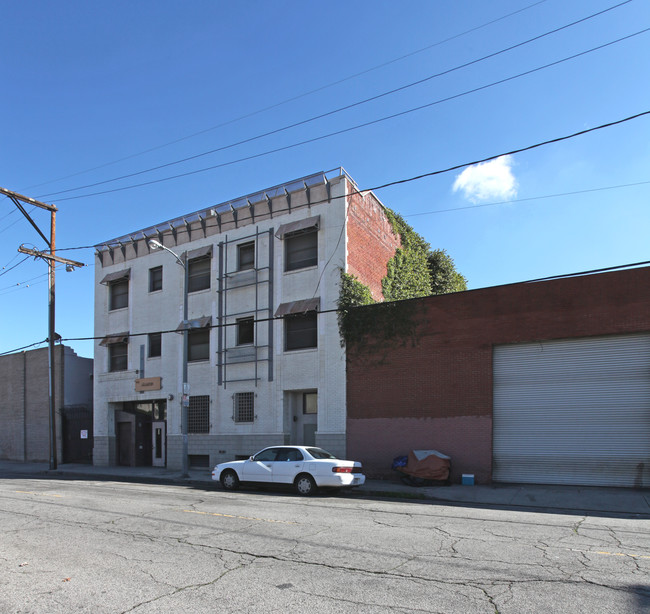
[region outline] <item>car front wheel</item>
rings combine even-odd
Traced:
[[[301,474],[296,478],[295,485],[297,491],[299,495],[304,496],[309,496],[315,494],[317,486],[314,480],[310,475],[306,474]]]
[[[222,485],[225,490],[237,490],[240,484],[239,479],[235,471],[231,470],[227,470],[222,473],[220,477],[220,481]]]

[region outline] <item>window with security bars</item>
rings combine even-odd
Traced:
[[[202,396],[190,396],[189,400],[188,419],[188,433],[209,433],[210,428],[209,415],[209,409],[210,399],[209,395],[204,395]]]
[[[234,422],[239,423],[254,422],[254,392],[246,392],[244,393],[236,393],[234,396]]]

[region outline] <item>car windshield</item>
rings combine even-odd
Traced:
[[[320,448],[307,448],[307,452],[315,459],[336,459],[337,457],[325,450]]]

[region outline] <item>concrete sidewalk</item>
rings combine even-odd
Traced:
[[[523,485],[481,485],[467,486],[459,485],[428,487],[413,487],[405,485],[397,477],[393,480],[367,480],[364,486],[353,490],[350,496],[392,498],[476,506],[480,507],[539,510],[578,513],[592,515],[625,514],[650,519],[650,489],[607,488],[583,486]],[[180,472],[164,468],[144,467],[124,467],[118,466],[104,467],[82,464],[60,464],[56,470],[49,470],[49,463],[26,463],[0,460],[0,479],[23,478],[54,478],[122,481],[148,483],[171,483],[220,489],[220,485],[211,480],[211,469],[191,469],[188,478],[183,478]]]

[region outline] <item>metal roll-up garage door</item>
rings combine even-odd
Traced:
[[[498,346],[494,347],[493,480],[505,482],[643,487],[650,487],[650,334],[598,337]]]

